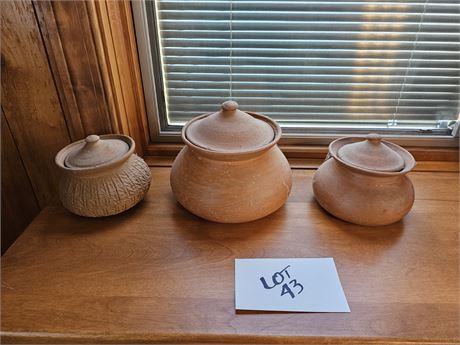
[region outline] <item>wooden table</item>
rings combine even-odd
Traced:
[[[293,191],[286,206],[267,218],[247,224],[226,225],[207,222],[190,214],[175,202],[169,186],[169,168],[153,168],[153,184],[145,201],[126,213],[103,219],[87,219],[72,215],[58,206],[45,209],[2,258],[1,332],[3,342],[89,342],[93,343],[110,342],[132,343],[139,342],[313,343],[318,344],[411,344],[416,343],[443,344],[458,343],[459,323],[458,301],[459,289],[458,254],[458,173],[441,173],[419,172],[410,173],[416,189],[416,200],[412,211],[399,223],[387,227],[370,228],[351,225],[329,216],[314,201],[311,186],[312,170],[294,170]],[[234,308],[234,258],[334,257],[344,290],[351,308],[352,313],[282,313],[236,312]]]

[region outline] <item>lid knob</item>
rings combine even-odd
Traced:
[[[225,102],[224,101],[221,106],[224,111],[232,111],[237,110],[239,106],[237,102],[230,100]]]
[[[371,133],[367,135],[366,138],[368,141],[374,144],[378,144],[382,139],[380,135],[376,133]]]
[[[86,137],[85,140],[86,143],[89,144],[95,143],[100,140],[100,137],[97,135],[90,135]]]

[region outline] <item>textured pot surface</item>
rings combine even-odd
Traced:
[[[313,192],[318,202],[323,208],[336,217],[355,224],[371,226],[387,225],[399,221],[410,211],[414,201],[414,191],[412,183],[406,175],[415,165],[415,161],[411,154],[397,145],[384,141],[376,134],[371,134],[364,138],[346,138],[338,139],[330,144],[328,158],[317,170],[313,179]]]
[[[171,187],[179,203],[192,213],[208,220],[225,223],[239,223],[259,219],[275,211],[284,204],[290,192],[292,183],[292,173],[286,158],[276,145],[281,135],[281,128],[272,120],[262,115],[240,111],[236,102],[226,101],[219,112],[199,116],[189,121],[182,130],[182,137],[187,146],[177,156],[171,171]]]
[[[62,173],[59,185],[59,194],[63,206],[73,213],[83,216],[92,217],[110,216],[124,211],[132,207],[142,200],[151,185],[151,172],[145,161],[134,153],[134,142],[130,137],[119,135],[105,135],[100,137],[92,135],[81,141],[71,144],[60,151],[56,157],[56,162]]]
[[[171,173],[171,187],[179,203],[192,213],[207,220],[225,223],[238,223],[252,221],[269,215],[284,205],[290,192],[292,184],[292,175],[290,167],[279,147],[275,146],[258,156],[241,161],[226,161],[209,159],[187,147],[180,152],[175,161]]]

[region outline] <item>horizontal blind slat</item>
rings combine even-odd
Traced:
[[[341,22],[338,26],[336,21],[307,21],[309,22],[294,21],[276,22],[272,21],[256,22],[234,21],[232,25],[234,31],[245,31],[252,30],[257,31],[276,28],[280,31],[288,31],[297,30],[306,31],[313,30],[320,31],[325,31],[333,27],[337,31],[354,31],[365,30],[390,32],[413,31],[417,32],[419,26],[418,22],[402,23],[404,22],[369,22],[365,24],[358,21]],[[162,20],[162,26],[164,30],[229,30],[229,21],[205,21],[183,20]],[[451,32],[458,29],[460,25],[457,23],[445,23],[439,22],[435,23],[423,22],[423,32]]]
[[[304,83],[282,82],[282,90],[357,90],[372,90],[376,92],[381,91],[398,91],[402,88],[400,83],[354,83],[350,82],[346,83],[331,83],[326,81],[324,82],[310,82]],[[228,95],[228,90],[229,82],[218,82],[198,81],[194,80],[192,81],[168,81],[168,88],[175,89],[189,88],[204,89],[219,89],[226,90]],[[459,88],[458,83],[450,84],[410,84],[405,87],[404,92],[415,91],[425,91],[458,92]],[[234,82],[234,93],[238,91],[261,90],[267,90],[267,82],[260,82],[254,81],[252,82]],[[276,88],[276,90],[281,92],[280,88]]]
[[[321,74],[315,75],[311,74],[307,77],[293,74],[289,75],[283,74],[258,74],[260,75],[237,74],[233,73],[233,78],[232,82],[238,86],[245,87],[243,86],[251,87],[254,85],[265,85],[265,89],[279,90],[282,84],[291,85],[300,85],[299,89],[303,89],[302,85],[305,85],[305,89],[312,88],[316,86],[320,88],[322,84],[334,82],[338,85],[342,85],[350,87],[357,87],[361,86],[364,88],[367,86],[372,87],[390,85],[399,85],[403,82],[406,82],[406,88],[413,87],[440,87],[455,86],[459,84],[459,76],[426,76],[384,75],[369,75],[337,74],[333,75]],[[165,73],[171,83],[176,82],[183,82],[185,87],[186,83],[214,82],[216,88],[220,85],[224,85],[228,82],[229,74],[220,73],[210,74],[190,73]],[[199,81],[195,80],[200,77]]]
[[[256,66],[246,65],[233,65],[232,72],[235,77],[244,76],[256,77],[262,74],[264,76],[279,75],[288,78],[294,75],[300,78],[307,78],[312,75],[351,75],[355,77],[363,75],[383,76],[393,75],[398,76],[406,74],[406,68],[393,66],[324,66],[276,66],[260,65]],[[167,73],[173,73],[177,76],[182,74],[187,76],[199,74],[203,76],[206,74],[213,75],[217,74],[221,76],[224,75],[228,81],[229,75],[229,67],[221,65],[167,65],[165,69]],[[453,67],[450,68],[444,67],[416,67],[412,68],[411,73],[419,76],[440,77],[458,77],[458,69]]]
[[[326,59],[330,57],[341,57],[348,58],[356,56],[363,58],[404,58],[409,59],[411,55],[411,50],[396,50],[390,48],[386,50],[378,49],[344,49],[340,48],[332,49],[325,49],[320,48],[316,49],[289,49],[289,57],[295,58],[318,57]],[[219,48],[221,49],[203,47],[199,48],[195,47],[176,47],[174,48],[164,47],[165,56],[176,55],[224,57],[228,57],[230,48]],[[418,59],[426,58],[427,59],[456,59],[459,55],[459,51],[449,50],[419,50],[413,53],[413,58]],[[242,57],[248,57],[261,56],[262,52],[258,49],[245,48],[241,49],[236,48],[232,50],[235,58]],[[264,49],[262,54],[266,57],[282,58],[287,54],[286,49]]]
[[[398,101],[394,98],[387,98],[383,97],[375,98],[364,98],[357,95],[351,95],[347,98],[339,97],[318,98],[319,95],[301,98],[290,98],[287,100],[274,94],[273,97],[252,97],[244,96],[238,97],[243,104],[260,105],[277,105],[281,104],[285,105],[336,105],[347,106],[351,105],[355,106],[360,105],[382,105],[395,106]],[[409,99],[405,98],[400,100],[400,105],[413,106],[449,106],[456,103],[457,99],[425,99]],[[192,104],[198,103],[201,104],[210,104],[214,106],[223,100],[226,95],[216,96],[201,95],[194,97]],[[169,95],[168,101],[172,104],[190,104],[190,97],[183,95],[177,96]]]
[[[269,112],[278,111],[289,111],[302,113],[302,111],[311,112],[322,112],[339,111],[344,109],[344,105],[333,105],[329,104],[325,105],[311,104],[306,105],[292,104],[286,104],[278,105],[266,104],[259,107]],[[346,106],[347,110],[359,113],[386,113],[389,111],[394,111],[396,104],[394,105],[382,105],[358,106],[350,105]],[[419,113],[428,115],[432,113],[433,109],[437,109],[437,107],[417,105],[418,106],[400,106],[400,111],[405,112],[405,111]],[[196,103],[180,103],[169,106],[171,110],[187,110]],[[208,103],[201,103],[201,107],[207,112],[215,112],[219,107],[214,104]],[[250,109],[257,105],[252,103],[250,99],[240,105],[246,109]]]
[[[319,30],[303,31],[274,31],[270,30],[262,31],[234,30],[231,37],[235,40],[243,39],[248,40],[280,39],[287,40],[304,40],[308,39],[312,40],[325,39],[329,40],[332,39],[360,40],[364,41],[371,40],[384,40],[413,41],[417,35],[419,41],[434,41],[459,42],[458,34],[447,31],[445,32],[421,32],[417,34],[417,32],[403,31],[396,32],[376,31],[323,31]],[[164,30],[162,39],[229,39],[230,33],[228,30]]]
[[[337,98],[347,98],[351,97],[358,98],[362,98],[371,97],[376,100],[383,99],[396,99],[399,95],[399,91],[395,91],[381,90],[377,91],[373,90],[361,90],[357,91],[349,90],[325,90],[314,89],[310,90],[235,90],[234,95],[241,99],[248,97],[253,99],[264,98],[271,99],[278,96],[284,102],[301,98],[307,102],[309,98],[323,97],[325,100]],[[228,97],[228,89],[175,88],[170,88],[168,93],[169,97],[185,97],[189,99],[191,97],[199,102],[198,97],[208,98],[217,97],[225,98]],[[458,98],[458,88],[453,87],[451,92],[431,90],[429,91],[420,91],[404,92],[405,99],[424,100],[449,100]]]
[[[384,40],[373,41],[369,40],[284,40],[284,41],[264,39],[255,41],[247,39],[234,39],[232,45],[232,50],[246,49],[250,49],[254,51],[258,49],[276,49],[281,50],[300,49],[303,47],[310,49],[322,48],[323,49],[333,49],[338,46],[341,49],[360,49],[364,46],[370,50],[383,49],[388,46],[388,42]],[[222,49],[230,49],[230,40],[220,39],[167,39],[163,40],[163,45],[171,48],[182,47],[186,46],[190,48]],[[427,50],[440,50],[458,52],[459,42],[451,41],[421,41],[416,44],[420,49]],[[393,40],[391,49],[410,50],[413,46],[413,42],[409,41],[399,41]]]
[[[397,58],[399,59],[383,58],[337,58],[331,57],[327,59],[315,57],[300,58],[292,57],[239,57],[237,56],[232,58],[233,62],[233,66],[243,66],[247,65],[252,66],[256,69],[262,66],[285,67],[325,66],[370,67],[407,67],[407,59]],[[198,67],[199,66],[207,67],[216,66],[224,66],[229,69],[230,58],[223,56],[219,57],[199,56],[171,56],[166,57],[167,61],[166,68],[178,69],[185,65]],[[457,68],[459,61],[455,59],[412,59],[412,65],[416,67],[435,68]]]
[[[271,117],[277,121],[286,122],[306,122],[304,123],[313,122],[319,122],[331,120],[339,122],[343,121],[347,121],[351,122],[356,121],[360,122],[363,121],[382,121],[387,122],[393,119],[393,112],[391,111],[386,113],[376,114],[375,112],[363,113],[355,113],[354,117],[347,116],[349,112],[340,112],[336,113],[332,112],[325,112],[321,113],[315,112],[310,113],[303,111],[299,113],[291,112],[278,112],[264,111],[264,115]],[[189,111],[171,111],[170,114],[173,118],[173,122],[180,121],[188,121],[192,117],[197,116],[196,112],[191,110]],[[419,121],[433,121],[432,114],[415,114],[417,115],[398,118],[398,121],[412,121],[416,123]],[[216,111],[216,109],[211,109],[213,110],[204,111],[204,113],[212,113]],[[257,110],[245,108],[244,111],[251,111],[255,112]]]
[[[366,11],[371,12],[377,8],[379,12],[391,12],[398,10],[404,9],[409,12],[416,11],[421,14],[425,5],[424,1],[407,2],[401,1],[392,1],[388,2],[374,1],[363,4],[363,2],[331,1],[263,1],[263,7],[265,10],[278,11],[286,10],[295,11],[304,11],[308,10],[315,11],[326,11],[332,9],[345,8],[351,11]],[[160,1],[160,10],[204,10],[209,9],[229,11],[228,1]],[[450,2],[444,2],[440,1],[432,2],[427,4],[427,11],[430,13],[452,11],[458,10],[459,4],[453,0]],[[234,5],[237,9],[249,11],[262,8],[259,1],[234,1]]]
[[[269,22],[282,22],[287,20],[298,21],[322,21],[322,20],[342,22],[362,20],[372,20],[378,22],[395,22],[420,23],[422,13],[406,13],[374,12],[370,13],[364,12],[347,12],[343,10],[323,12],[315,11],[292,12],[290,11],[244,11],[234,10],[232,13],[234,22],[254,21]],[[223,21],[228,21],[229,13],[225,11],[211,11],[207,10],[191,11],[178,10],[176,11],[160,11],[160,14],[168,17],[168,20]],[[431,23],[443,22],[446,23],[456,23],[456,12],[452,13],[427,13],[423,15],[426,22]]]

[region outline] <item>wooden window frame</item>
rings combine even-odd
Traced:
[[[148,113],[159,121],[153,79],[153,68],[147,73],[141,73],[142,67],[145,71],[146,67],[142,65],[142,56],[147,56],[145,40],[139,43],[137,37],[148,34],[145,27],[141,28],[135,26],[134,16],[145,15],[142,11],[142,3],[138,0],[132,2],[128,1],[90,0],[87,6],[98,58],[113,124],[115,131],[129,135],[135,139],[138,154],[146,156],[165,156],[174,157],[183,146],[178,132],[164,136],[160,139],[150,136],[148,122]],[[458,161],[458,152],[459,140],[455,137],[434,140],[430,136],[423,139],[399,135],[386,137],[394,142],[403,146],[410,150],[417,160]],[[287,158],[322,160],[326,156],[329,143],[338,136],[324,135],[319,135],[312,138],[286,136],[281,140],[280,145]],[[157,130],[160,135],[159,122]]]
[[[93,34],[107,97],[109,101],[112,117],[112,122],[116,124],[117,131],[130,136],[135,140],[137,151],[141,156],[145,154],[150,143],[142,82],[131,5],[130,1],[91,0],[88,4],[88,10],[91,21]]]

